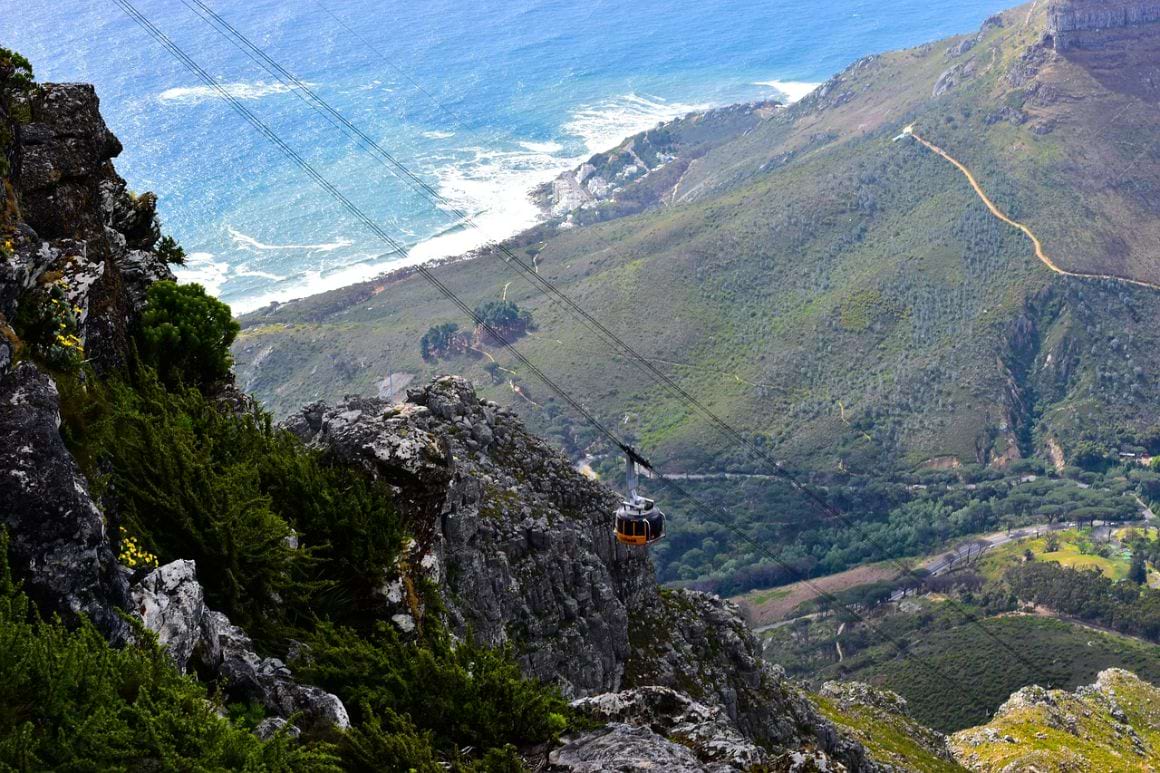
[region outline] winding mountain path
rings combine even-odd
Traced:
[[[1041,241],[1029,227],[1008,217],[988,196],[971,171],[965,165],[943,149],[922,137],[910,126],[905,129],[902,136],[909,136],[956,167],[967,179],[971,186],[993,216],[1005,223],[1022,231],[1032,242],[1036,257],[1052,271],[1058,274],[1075,278],[1117,281],[1160,291],[1160,285],[1140,280],[1112,275],[1075,272],[1061,268],[1045,253]]]

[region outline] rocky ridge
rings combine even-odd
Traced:
[[[71,623],[85,615],[115,645],[125,644],[133,635],[123,613],[134,612],[168,649],[181,670],[191,667],[221,683],[232,695],[257,701],[278,717],[300,716],[302,725],[320,722],[344,727],[349,723],[344,706],[335,696],[295,682],[282,660],[259,657],[249,637],[220,613],[206,607],[193,562],[177,561],[140,578],[119,562],[106,516],[61,435],[61,395],[53,375],[30,360],[12,361],[22,345],[9,326],[33,291],[50,283],[63,288],[64,297],[76,313],[78,344],[98,373],[124,364],[129,345],[127,332],[142,311],[149,283],[174,276],[154,250],[160,234],[153,195],[134,196],[111,163],[122,147],[101,118],[95,89],[85,84],[41,84],[17,101],[22,120],[12,120],[8,211],[3,233],[9,245],[0,257],[0,525],[9,533],[11,562],[23,586],[43,614],[58,614]]]
[[[1109,669],[1099,674],[1095,683],[1070,692],[1033,686],[1018,691],[996,711],[994,718],[987,725],[958,732],[952,737],[952,745],[958,762],[972,770],[1105,770],[1150,769],[1155,763],[1160,735],[1160,690],[1122,669]]]
[[[581,711],[608,724],[602,729],[575,737],[552,759],[560,770],[595,770],[612,759],[635,759],[686,770],[748,769],[748,759],[772,759],[797,751],[854,770],[880,770],[861,745],[820,715],[802,692],[762,659],[760,647],[734,605],[702,593],[657,588],[647,554],[620,546],[609,531],[608,514],[617,505],[614,493],[574,471],[566,458],[526,431],[512,411],[479,399],[464,380],[446,376],[427,386],[411,390],[402,404],[353,397],[334,407],[311,405],[285,423],[305,441],[394,485],[416,523],[416,541],[406,562],[412,575],[384,579],[382,613],[404,631],[413,630],[422,614],[404,588],[420,579],[438,585],[453,630],[491,645],[515,644],[524,671],[559,685]],[[689,738],[697,740],[689,758]],[[674,737],[686,748],[670,746]]]

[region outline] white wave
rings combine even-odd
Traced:
[[[291,87],[280,83],[260,82],[238,82],[221,84],[222,89],[234,98],[244,100],[254,100],[291,91]],[[206,86],[178,87],[167,89],[158,95],[159,101],[168,103],[195,104],[219,98],[220,94],[214,87]],[[305,84],[311,87],[315,84]]]
[[[219,296],[230,272],[230,266],[228,262],[215,260],[214,254],[204,252],[197,252],[187,255],[183,266],[175,267],[175,274],[181,282],[201,284],[210,295]]]
[[[552,155],[559,153],[564,149],[560,143],[555,141],[541,142],[522,141],[518,143],[519,146],[531,152]]]
[[[400,260],[397,255],[381,256],[365,254],[353,257],[354,263],[329,270],[320,269],[308,270],[274,288],[267,288],[255,294],[239,296],[223,295],[222,300],[228,303],[236,316],[262,308],[273,302],[283,303],[292,300],[345,287],[372,279],[394,269],[426,262],[425,260],[406,258]]]
[[[263,243],[254,238],[235,229],[230,226],[226,226],[231,238],[238,247],[255,251],[271,251],[294,250],[326,253],[351,246],[355,243],[346,237],[339,237],[333,242],[314,244],[288,244],[276,245]]]
[[[581,107],[574,111],[562,128],[564,134],[581,138],[589,154],[604,152],[617,146],[627,137],[650,129],[661,123],[690,113],[710,109],[712,104],[671,103],[661,99],[632,93],[593,105]]]
[[[753,85],[772,88],[782,96],[791,104],[799,101],[819,87],[822,83],[811,82],[787,81],[772,80],[753,83]]]
[[[422,137],[429,139],[436,140],[449,139],[457,134],[453,131],[448,131],[432,130],[428,131],[422,132]]]
[[[233,269],[233,275],[240,277],[251,277],[262,278],[277,282],[285,281],[287,277],[278,275],[273,273],[249,268],[247,264],[242,264]]]
[[[577,166],[592,154],[615,147],[627,137],[650,128],[663,121],[712,107],[707,104],[668,103],[661,100],[631,94],[574,111],[561,130],[561,139],[575,138],[569,145],[561,142],[516,142],[518,149],[464,148],[434,171],[438,191],[453,208],[470,213],[474,227],[464,224],[448,226],[413,245],[404,256],[367,253],[364,248],[357,254],[332,257],[343,262],[340,266],[305,272],[249,295],[224,298],[239,315],[275,302],[283,302],[371,280],[389,271],[468,253],[490,242],[506,239],[543,221],[543,213],[528,195],[534,188]],[[328,251],[353,246],[346,238],[326,245],[267,245],[230,227],[229,231],[238,247],[251,250],[303,250]],[[578,155],[563,154],[566,148]]]

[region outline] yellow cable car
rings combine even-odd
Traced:
[[[623,544],[635,546],[646,546],[659,540],[665,535],[665,516],[660,510],[656,509],[654,501],[637,495],[637,471],[635,455],[626,448],[628,497],[615,514],[615,532],[617,540]]]

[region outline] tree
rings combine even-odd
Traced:
[[[420,341],[421,355],[425,361],[431,359],[447,352],[458,330],[458,325],[454,323],[444,323],[429,328]]]
[[[1047,536],[1045,543],[1045,552],[1057,552],[1060,548],[1060,542],[1058,536],[1053,533]]]
[[[1147,585],[1147,569],[1144,554],[1139,551],[1134,551],[1132,557],[1131,564],[1128,577],[1131,581],[1139,585]]]
[[[484,324],[500,332],[516,329],[522,330],[532,328],[533,326],[531,313],[526,310],[521,310],[513,301],[487,301],[477,306],[474,313],[477,319]]]
[[[229,375],[232,359],[229,349],[240,329],[227,305],[208,295],[202,286],[197,284],[180,285],[171,281],[159,281],[150,286],[137,337],[139,351],[145,363],[155,368],[163,381],[170,385],[181,383],[202,386],[224,379]]]
[[[166,235],[160,239],[155,249],[156,255],[169,264],[184,265],[186,256],[184,249],[179,245],[173,237]]]

